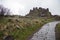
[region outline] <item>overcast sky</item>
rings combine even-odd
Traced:
[[[33,9],[33,7],[38,7],[49,8],[50,12],[54,15],[57,15],[55,14],[60,15],[60,0],[0,0],[0,4],[3,4],[5,7],[10,9],[13,13],[14,14],[20,15],[18,14],[23,15],[25,15],[30,12],[28,11],[31,9]]]

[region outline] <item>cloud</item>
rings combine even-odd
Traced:
[[[13,9],[14,8],[15,11],[23,15],[27,14],[31,8],[32,9],[33,7],[43,7],[43,8],[49,8],[53,15],[57,14],[57,15],[60,15],[60,11],[59,10],[60,10],[60,0],[0,0],[0,4],[3,4],[9,8],[9,7]],[[20,7],[25,10],[24,10],[19,9]],[[14,7],[16,5],[18,7],[18,9],[16,7]],[[18,7],[18,5],[21,5]],[[15,4],[14,3],[15,3]],[[14,6],[13,5],[14,5]],[[16,13],[15,14],[16,14]]]

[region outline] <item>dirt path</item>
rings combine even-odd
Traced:
[[[46,24],[37,32],[36,32],[30,40],[55,40],[55,27],[58,22],[59,24],[59,21],[55,21],[57,22],[51,22]]]

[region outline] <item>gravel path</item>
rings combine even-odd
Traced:
[[[55,40],[55,27],[58,22],[59,24],[59,21],[54,21],[56,22],[51,22],[46,24],[37,32],[36,32],[30,40]]]

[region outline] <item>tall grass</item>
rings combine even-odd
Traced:
[[[56,40],[60,40],[60,24],[59,22],[56,26],[55,30],[56,34],[55,32],[56,38]]]
[[[44,25],[45,23],[47,23],[53,20],[53,18],[49,18],[49,19],[43,19],[43,18],[34,18],[34,19],[33,18],[11,18],[9,19],[9,18],[6,18],[6,19],[2,20],[2,22],[0,22],[0,29],[2,29],[2,30],[0,30],[0,35],[3,38],[4,36],[7,36],[7,35],[13,35],[14,38],[15,38],[15,40],[28,40],[29,36],[32,35],[34,32],[36,32],[36,30],[40,29],[42,27],[42,25]],[[1,20],[0,21],[1,21]],[[2,34],[2,35],[1,35]]]

